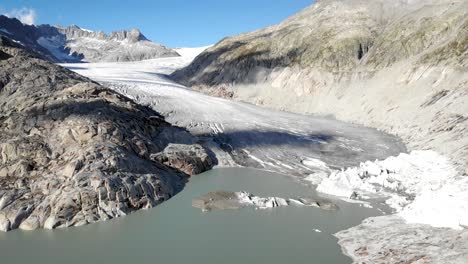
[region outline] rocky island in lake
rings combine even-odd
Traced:
[[[337,205],[330,201],[301,198],[294,199],[289,197],[288,199],[277,197],[259,197],[244,191],[240,192],[216,191],[206,194],[192,201],[192,206],[200,209],[203,211],[222,210],[231,209],[238,209],[246,207],[252,207],[256,209],[265,209],[289,206],[297,206],[314,207],[329,210],[336,210],[338,209]]]

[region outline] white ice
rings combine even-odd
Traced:
[[[161,58],[136,62],[62,64],[66,67],[101,83],[133,99],[139,103],[153,108],[164,116],[170,123],[186,128],[195,135],[215,137],[228,137],[226,143],[237,150],[240,157],[250,159],[248,166],[266,169],[290,175],[304,176],[322,171],[324,167],[321,155],[330,163],[341,164],[348,161],[348,157],[365,161],[363,155],[374,156],[386,156],[391,143],[386,136],[374,130],[358,127],[328,119],[271,110],[240,102],[212,97],[192,90],[169,79],[167,75],[188,64],[205,49],[211,46],[199,48],[185,48],[175,49],[182,57]],[[352,145],[370,146],[365,152],[353,153]],[[349,155],[341,155],[336,160],[332,155],[342,150],[349,152]],[[228,161],[220,158],[222,165],[232,165],[234,161]],[[377,147],[367,142],[375,142],[385,147]],[[320,154],[325,147],[327,155]]]
[[[387,197],[386,203],[397,210],[399,216],[403,217],[408,223],[428,224],[437,227],[446,227],[460,229],[468,226],[468,178],[460,176],[453,165],[444,157],[433,151],[414,151],[409,154],[401,154],[396,157],[390,157],[384,160],[373,162],[369,161],[363,163],[358,167],[354,167],[339,171],[334,171],[318,185],[317,191],[327,194],[345,198],[376,197]]]

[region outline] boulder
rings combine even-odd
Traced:
[[[37,216],[31,216],[28,218],[20,224],[19,229],[27,231],[30,231],[38,229],[40,226],[40,218],[39,220]]]
[[[206,151],[201,145],[196,144],[192,145],[178,144],[169,144],[163,151],[151,157],[152,159],[160,162],[168,166],[179,170],[184,172],[189,175],[193,175],[201,173],[210,169],[213,167],[213,162],[211,158]]]

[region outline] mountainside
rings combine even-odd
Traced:
[[[101,31],[94,31],[86,30],[74,25],[65,28],[46,25],[25,25],[15,18],[9,18],[5,16],[0,16],[0,34],[8,37],[16,41],[31,52],[44,59],[55,62],[73,62],[84,61],[95,62],[134,61],[164,57],[179,56],[177,52],[162,45],[153,42],[147,39],[138,29],[117,31],[107,34]]]
[[[211,158],[200,145],[195,143],[199,140],[183,129],[171,126],[156,112],[68,70],[32,56],[19,45],[0,35],[0,230],[7,231],[18,228],[26,230],[77,226],[122,216],[137,210],[153,207],[170,198],[182,189],[189,175],[202,172],[211,168],[212,164]]]
[[[174,73],[171,77],[186,85],[213,95],[222,96],[284,110],[334,116],[339,119],[377,128],[402,137],[411,149],[432,149],[450,157],[462,171],[468,171],[468,103],[468,2],[463,0],[413,0],[409,1],[361,0],[321,0],[279,24],[260,30],[226,38],[197,57],[191,65]]]

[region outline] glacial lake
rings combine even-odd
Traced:
[[[248,209],[204,212],[191,206],[191,200],[211,191],[221,190],[232,191],[247,191],[259,196],[298,197],[312,197],[316,196],[312,188],[296,182],[291,178],[270,172],[243,168],[224,168],[210,171],[193,177],[183,191],[170,200],[151,210],[137,212],[126,217],[82,227],[49,231],[41,230],[29,232],[19,230],[7,233],[0,233],[0,251],[1,263],[64,263],[68,264],[97,263],[155,263],[228,264],[250,263],[287,264],[304,263],[331,264],[350,263],[351,259],[343,255],[333,233],[357,225],[365,218],[382,214],[378,210],[366,208],[359,204],[351,204],[338,201],[339,211],[326,211],[318,208],[290,207],[261,210]]]

